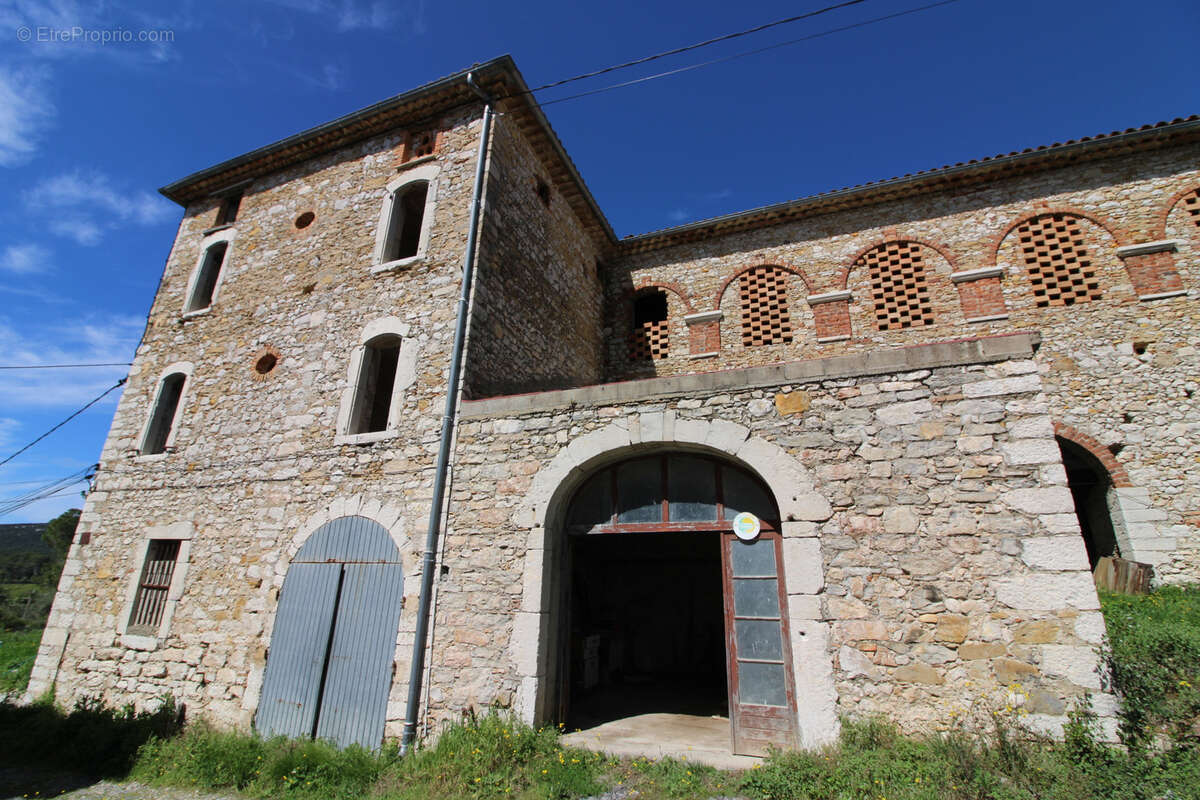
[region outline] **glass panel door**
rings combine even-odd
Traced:
[[[776,532],[764,530],[755,541],[745,542],[728,533],[723,535],[723,563],[728,651],[731,732],[735,754],[765,755],[770,744],[789,749],[797,744],[794,689],[785,616],[786,600],[780,581],[781,546]]]

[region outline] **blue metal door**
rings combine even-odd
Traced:
[[[335,610],[341,564],[292,564],[282,588],[256,721],[257,728],[266,737],[279,735],[297,737],[311,735],[319,702],[320,683],[326,660],[330,630]]]
[[[403,570],[397,550],[386,530],[371,520],[355,516],[336,519],[318,529],[301,549],[289,570],[281,592],[255,725],[263,736],[318,737],[340,746],[358,744],[371,749],[379,747],[384,731],[399,619],[403,603]]]

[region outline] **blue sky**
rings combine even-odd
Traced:
[[[830,1],[737,3],[703,0],[605,3],[323,0],[92,3],[0,1],[0,365],[131,360],[182,210],[157,195],[156,188],[205,167],[500,54],[511,53],[531,86],[819,8]],[[547,115],[619,236],[632,234],[951,163],[1200,112],[1195,45],[1200,29],[1200,4],[1192,0],[960,0],[952,4],[626,88],[546,106]],[[0,371],[0,461],[116,382],[125,372],[120,367],[62,371]],[[96,462],[116,403],[114,394],[0,470],[0,502]],[[868,0],[819,17],[538,95],[543,103],[583,90],[787,41],[922,5],[930,0]],[[44,521],[81,500],[74,492],[2,517],[0,522]],[[102,42],[103,31],[129,32],[134,42]]]

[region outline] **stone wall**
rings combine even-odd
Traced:
[[[466,395],[475,397],[599,383],[604,373],[601,340],[602,299],[596,266],[602,244],[591,240],[573,209],[550,183],[548,173],[515,122],[504,114],[496,117],[489,163],[485,214],[474,293],[466,373]]]
[[[1026,330],[1040,331],[1043,344],[1036,357],[1054,419],[1114,449],[1132,481],[1127,521],[1136,529],[1122,544],[1125,555],[1154,565],[1162,581],[1200,580],[1200,467],[1188,453],[1197,432],[1200,306],[1200,231],[1187,200],[1200,184],[1194,145],[1112,159],[989,183],[970,190],[886,203],[707,239],[700,243],[642,250],[616,259],[609,269],[609,378],[685,374]],[[1015,229],[1024,219],[1057,212],[1076,219],[1100,298],[1067,306],[1038,307]],[[927,319],[879,331],[868,263],[872,252],[888,242],[916,244],[925,273]],[[743,345],[739,288],[744,271],[762,265],[774,266],[788,297],[792,341],[758,346]],[[661,286],[668,296],[670,356],[631,364],[627,357],[632,292],[647,286]],[[714,348],[702,329],[718,326],[720,347]]]
[[[1073,697],[1100,689],[1093,648],[1103,634],[1103,624],[1054,436],[1051,409],[1028,336],[986,345],[1008,350],[971,350],[971,343],[912,348],[890,363],[858,357],[784,368],[715,373],[703,392],[685,378],[626,383],[623,402],[596,402],[605,387],[468,403],[460,430],[455,482],[436,619],[432,704],[434,717],[451,715],[464,705],[514,702],[527,719],[544,714],[556,646],[553,640],[558,539],[557,521],[571,492],[595,466],[651,449],[674,448],[710,452],[750,467],[773,488],[783,516],[785,570],[803,739],[808,745],[827,741],[836,729],[836,713],[884,713],[908,730],[945,729],[961,715],[1007,694],[1015,683],[1029,724],[1055,731]],[[1098,706],[1111,716],[1112,697],[1100,696]]]
[[[255,711],[278,595],[291,558],[319,522],[350,513],[378,520],[399,544],[405,568],[405,604],[398,638],[387,733],[398,736],[406,688],[419,581],[419,550],[407,542],[424,531],[440,424],[480,122],[477,108],[445,116],[437,154],[415,165],[403,164],[403,131],[369,141],[250,185],[241,204],[220,285],[209,312],[183,317],[184,293],[217,208],[210,203],[188,209],[171,255],[82,516],[30,684],[30,695],[39,695],[55,680],[60,703],[90,694],[117,703],[146,703],[169,692],[193,711],[222,723],[248,727]],[[367,329],[380,323],[401,334],[417,357],[400,372],[395,410],[388,430],[350,444],[337,421],[355,379],[348,367]],[[175,524],[190,530],[187,574],[168,631],[159,638],[122,636],[146,540]],[[392,270],[371,270],[387,184],[411,168],[427,169],[435,164],[437,197],[425,255]],[[179,361],[192,363],[171,447],[162,455],[137,456],[140,439],[162,372]],[[264,376],[254,370],[255,358],[269,346],[278,354],[278,365]],[[314,211],[316,221],[301,230],[293,223],[302,212]]]

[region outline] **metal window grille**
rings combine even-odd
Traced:
[[[152,540],[150,544],[139,582],[127,630],[130,634],[155,635],[161,623],[174,570],[177,562],[180,544],[179,540]]]

